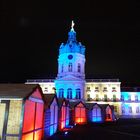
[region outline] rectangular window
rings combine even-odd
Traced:
[[[132,107],[129,107],[129,113],[132,113]]]
[[[124,97],[125,96],[121,95],[121,101],[124,101]]]
[[[139,107],[136,107],[136,113],[139,113]]]
[[[117,112],[117,106],[114,106],[114,111]]]
[[[135,101],[138,101],[138,95],[135,95]]]
[[[122,114],[125,114],[125,107],[122,107]]]

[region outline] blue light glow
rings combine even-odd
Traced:
[[[101,122],[102,120],[102,118],[100,117],[93,117],[92,120],[92,122]]]

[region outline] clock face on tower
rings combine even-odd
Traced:
[[[70,61],[73,57],[73,55],[68,55],[68,59],[70,59]]]

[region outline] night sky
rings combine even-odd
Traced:
[[[75,30],[77,33],[77,40],[81,42],[86,48],[86,78],[119,78],[122,83],[135,83],[140,86],[140,16],[139,14],[140,10],[139,4],[134,0],[129,3],[128,1],[104,1],[82,0],[78,2],[78,0],[72,1],[57,1],[51,0],[33,1],[29,0],[19,1],[3,1],[0,17],[0,82],[12,83],[13,82],[24,82],[28,79],[44,79],[55,78],[57,73],[57,64],[58,50],[61,43],[65,43],[67,40],[67,35],[70,29],[72,19],[75,23]]]

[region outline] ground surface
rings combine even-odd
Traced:
[[[101,139],[106,140],[140,140],[140,119],[121,119],[116,122],[117,123],[101,124],[94,124],[78,125],[75,127],[66,135],[64,133],[60,133],[60,132],[51,137],[49,140],[103,140]]]

